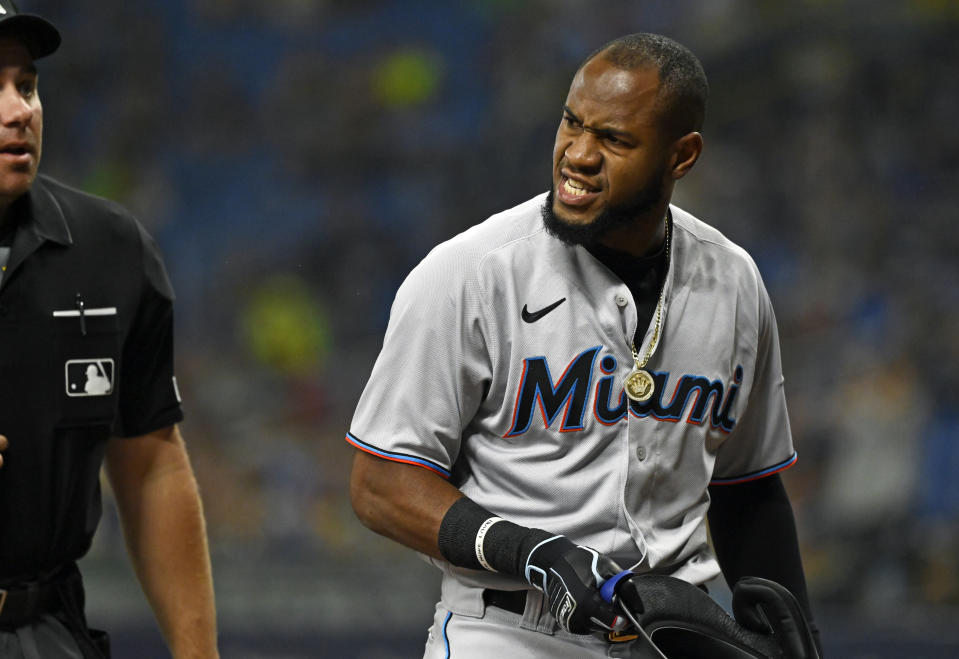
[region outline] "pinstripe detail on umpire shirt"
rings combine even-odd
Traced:
[[[406,454],[391,452],[380,449],[361,440],[351,433],[346,433],[346,441],[358,449],[379,457],[396,462],[410,464],[422,467],[434,472],[447,479],[451,476],[450,471],[431,461]]]

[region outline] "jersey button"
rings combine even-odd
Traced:
[[[628,299],[623,293],[618,293],[615,297],[615,302],[617,306],[622,307],[626,307],[628,304]]]
[[[639,461],[644,461],[647,456],[647,449],[643,446],[639,446],[636,450],[636,454]]]

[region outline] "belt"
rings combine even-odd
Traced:
[[[489,589],[483,590],[483,601],[486,606],[492,606],[520,615],[524,615],[528,590],[519,590],[513,591]],[[708,594],[708,588],[704,585],[698,587]]]
[[[0,628],[15,628],[35,620],[43,613],[56,609],[60,603],[59,580],[45,583],[33,582],[4,589],[0,587]]]
[[[519,615],[523,615],[525,610],[528,590],[517,590],[513,591],[489,589],[483,590],[483,601],[486,606],[493,606]]]

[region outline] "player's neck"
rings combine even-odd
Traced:
[[[635,223],[624,227],[611,230],[599,240],[599,244],[609,249],[628,254],[635,257],[643,257],[652,255],[661,250],[664,244],[666,232],[665,211],[657,217],[646,217],[637,219]]]

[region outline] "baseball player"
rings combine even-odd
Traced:
[[[441,596],[426,646],[425,657],[600,657],[629,655],[630,629],[599,591],[604,583],[624,571],[668,574],[699,585],[722,573],[730,584],[749,574],[786,585],[810,613],[792,511],[778,473],[796,462],[786,410],[776,320],[758,270],[747,253],[704,222],[670,203],[674,183],[689,172],[700,155],[708,84],[698,59],[681,45],[659,35],[635,34],[612,41],[589,56],[574,75],[554,144],[551,190],[497,215],[436,247],[409,275],[396,294],[383,347],[356,410],[347,440],[357,449],[350,490],[355,512],[365,525],[426,555],[443,573]],[[708,517],[715,553],[706,537]]]

